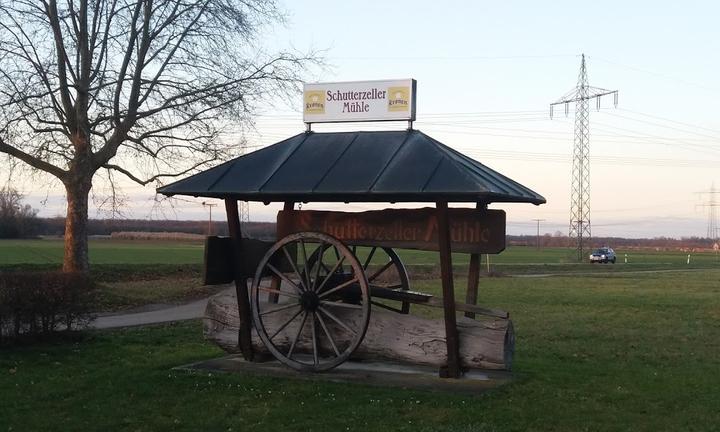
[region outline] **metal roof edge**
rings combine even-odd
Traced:
[[[481,165],[486,169],[491,171],[496,175],[500,177],[508,183],[516,185],[521,189],[524,189],[525,194],[533,195],[542,199],[543,203],[547,202],[544,197],[533,190],[499,172],[473,159],[442,143],[430,136],[420,131],[419,132],[435,143],[440,150],[447,155],[453,165],[455,165],[458,169],[459,160],[458,162],[457,157],[461,157],[469,161],[471,161]],[[496,192],[489,192],[494,194]],[[462,168],[460,171],[464,171]]]

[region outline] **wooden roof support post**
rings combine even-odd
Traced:
[[[225,203],[229,232],[233,244],[234,258],[234,267],[236,292],[238,305],[238,312],[240,324],[238,334],[238,344],[244,358],[249,361],[253,360],[254,354],[252,346],[251,333],[252,320],[247,285],[247,277],[243,273],[241,263],[243,258],[241,244],[242,235],[241,231],[237,200],[233,199],[225,199]]]
[[[461,375],[461,369],[459,353],[459,338],[456,321],[456,312],[452,270],[451,247],[451,242],[448,212],[448,203],[445,201],[440,201],[436,203],[437,211],[438,237],[442,285],[447,355],[447,367],[440,369],[440,376],[447,378],[459,378]]]
[[[477,304],[478,296],[478,290],[481,258],[481,254],[473,253],[470,257],[466,295],[466,304],[475,305]],[[474,319],[476,313],[467,311],[464,315],[469,318]],[[485,204],[478,202],[476,206],[477,209],[486,209],[487,207]]]

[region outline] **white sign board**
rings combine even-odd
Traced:
[[[404,120],[414,121],[416,110],[416,81],[411,78],[401,80],[391,80],[331,83],[316,83],[304,85],[304,97],[303,122],[308,123],[373,121]]]

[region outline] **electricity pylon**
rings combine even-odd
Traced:
[[[596,106],[599,111],[601,97],[612,94],[614,98],[614,105],[617,106],[618,98],[618,91],[605,89],[589,86],[584,53],[583,53],[577,86],[564,95],[555,102],[550,104],[550,117],[553,118],[553,106],[565,104],[565,116],[569,114],[569,106],[570,102],[575,102],[575,118],[573,158],[571,192],[571,211],[569,229],[569,236],[571,241],[575,240],[578,261],[582,262],[584,255],[584,238],[591,239],[590,209],[589,202],[590,195],[589,168],[589,102],[591,98],[596,98]]]
[[[714,183],[712,183],[711,188],[707,191],[699,192],[702,194],[708,194],[708,201],[699,205],[708,208],[708,212],[707,233],[706,237],[717,242],[719,236],[718,217],[717,209],[720,205],[716,199],[716,195],[720,194],[720,190],[715,189]]]

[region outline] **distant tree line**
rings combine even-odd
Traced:
[[[7,187],[0,189],[0,238],[26,238],[38,235],[42,229],[42,222],[37,216],[37,211],[29,205],[22,202],[23,196],[17,191],[11,188]]]
[[[621,248],[653,248],[663,250],[673,250],[690,248],[703,249],[712,249],[715,240],[709,238],[693,237],[676,238],[666,237],[643,238],[639,239],[635,238],[609,237],[593,237],[588,244],[587,248],[595,248],[605,246],[609,246],[616,249]],[[569,247],[574,246],[574,240],[571,240],[568,236],[557,233],[554,235],[547,234],[540,236],[540,247]],[[536,246],[538,238],[534,235],[529,235],[513,236],[507,236],[508,246]]]
[[[213,222],[209,231],[207,221],[173,220],[114,219],[88,219],[88,236],[109,235],[115,232],[170,232],[189,233],[207,235],[210,231],[211,235],[228,236],[227,222],[223,221]],[[251,222],[242,226],[247,235],[254,238],[275,238],[275,223],[267,222]],[[65,218],[57,217],[42,219],[41,235],[63,236],[65,227]]]

